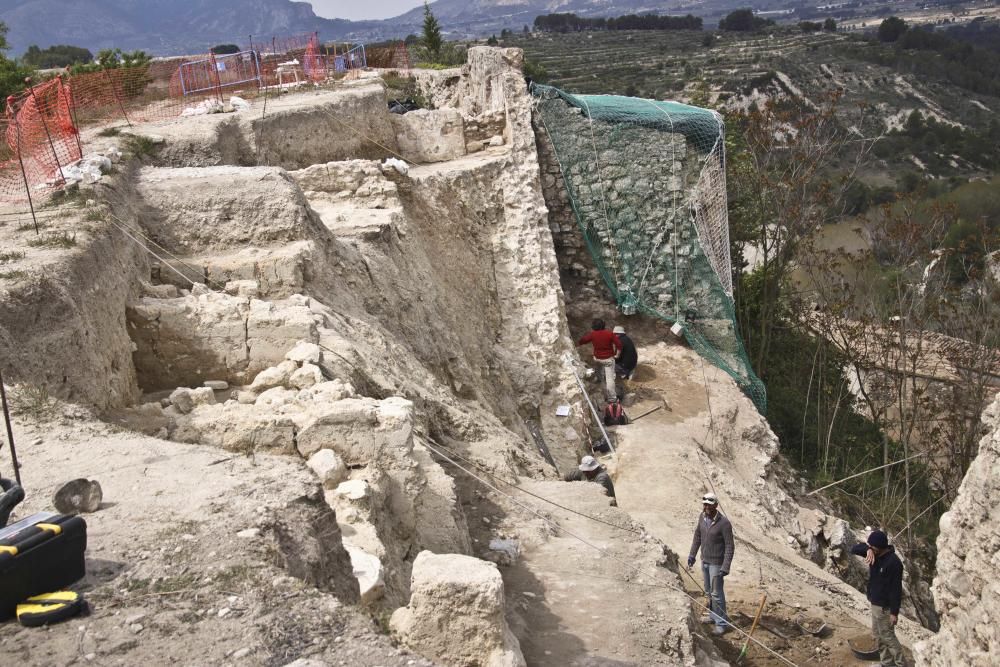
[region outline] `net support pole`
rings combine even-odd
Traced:
[[[18,486],[22,486],[18,462],[10,417],[5,389],[3,382],[2,372],[0,372],[0,403],[2,403],[2,408],[10,450],[15,479]]]
[[[37,236],[40,232],[31,194],[31,187],[26,174],[21,147],[21,132],[17,113],[13,108],[13,96],[7,98],[7,108],[8,112],[12,117],[15,125],[16,143],[17,145],[16,150],[23,181],[25,186],[27,197],[35,231]]]
[[[108,81],[110,87],[121,112],[128,126],[132,128],[132,124],[127,114],[121,98],[110,74],[108,70],[102,66],[102,71]]]
[[[56,151],[54,145],[44,114],[34,90],[31,78],[28,76],[25,80],[44,130],[53,156],[57,173],[62,182],[65,183],[65,178],[62,172],[61,165]]]
[[[612,453],[615,453],[615,449],[611,441],[600,417],[575,367],[567,360],[568,365],[575,378],[580,389],[583,394],[593,416],[602,434],[602,437]]]
[[[215,58],[214,52],[210,52],[210,60],[212,69],[215,79],[215,83],[216,95],[219,102],[223,104],[223,98],[221,90],[221,77],[219,73],[218,64]]]

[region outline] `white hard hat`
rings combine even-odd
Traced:
[[[588,472],[596,470],[600,465],[596,459],[592,456],[583,456],[579,465],[579,469],[583,472]]]
[[[714,493],[708,492],[703,495],[702,500],[702,504],[713,505],[718,505],[718,499]]]
[[[625,329],[622,325],[618,325],[614,327],[613,332],[615,334],[622,334],[626,333]]]

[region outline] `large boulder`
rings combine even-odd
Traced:
[[[393,632],[406,646],[428,657],[446,664],[480,667],[517,667],[525,665],[518,641],[510,631],[505,620],[503,580],[495,564],[468,556],[452,554],[435,554],[423,550],[413,563],[410,604],[393,612],[390,623]]]

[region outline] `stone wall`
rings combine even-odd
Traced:
[[[684,136],[636,124],[591,123],[580,111],[559,99],[542,101],[536,128],[543,124],[538,143],[544,166],[543,184],[547,202],[554,203],[550,224],[560,255],[561,268],[576,277],[591,280],[598,276],[585,259],[588,250],[569,202],[571,197],[613,281],[621,292],[631,286],[638,300],[669,315],[675,311],[675,282],[680,281],[683,309],[699,308],[710,300],[711,281],[694,268],[704,259],[690,212],[690,196],[698,179],[703,158],[688,143]]]

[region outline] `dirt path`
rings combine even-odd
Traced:
[[[749,401],[741,398],[729,378],[682,347],[661,345],[640,351],[644,363],[632,387],[639,400],[628,409],[637,416],[666,399],[673,411],[660,410],[626,427],[618,427],[618,451],[615,481],[620,506],[686,561],[700,507],[700,496],[708,490],[719,494],[721,507],[734,524],[737,545],[732,572],[726,583],[729,611],[736,624],[748,626],[764,592],[768,597],[764,621],[772,630],[757,631],[757,638],[796,664],[862,664],[852,657],[846,639],[867,636],[867,604],[862,594],[801,556],[786,543],[787,536],[768,509],[767,487],[761,476],[763,452],[750,446],[740,410],[754,410]],[[826,622],[832,632],[825,640],[803,634],[794,622]],[[743,638],[732,632],[716,643],[721,653],[731,660],[737,656]],[[757,647],[749,664],[764,665],[784,664]],[[684,585],[695,595],[702,593],[694,580],[684,576]],[[706,377],[711,394],[710,402],[703,383]],[[716,425],[715,434],[708,429],[711,421]],[[697,578],[700,574],[697,565],[692,574]]]
[[[538,518],[524,517],[534,528],[532,537],[520,521],[523,553],[513,566],[503,570],[513,631],[518,637],[528,665],[558,665],[582,667],[601,667],[690,664],[693,657],[691,647],[685,638],[689,615],[675,574],[654,564],[661,553],[656,543],[643,538],[625,513],[612,507],[598,485],[584,482],[526,482],[521,488],[612,524],[624,526],[627,531],[546,505],[545,512],[565,530],[557,533],[544,525]],[[578,537],[614,555],[606,558]]]

